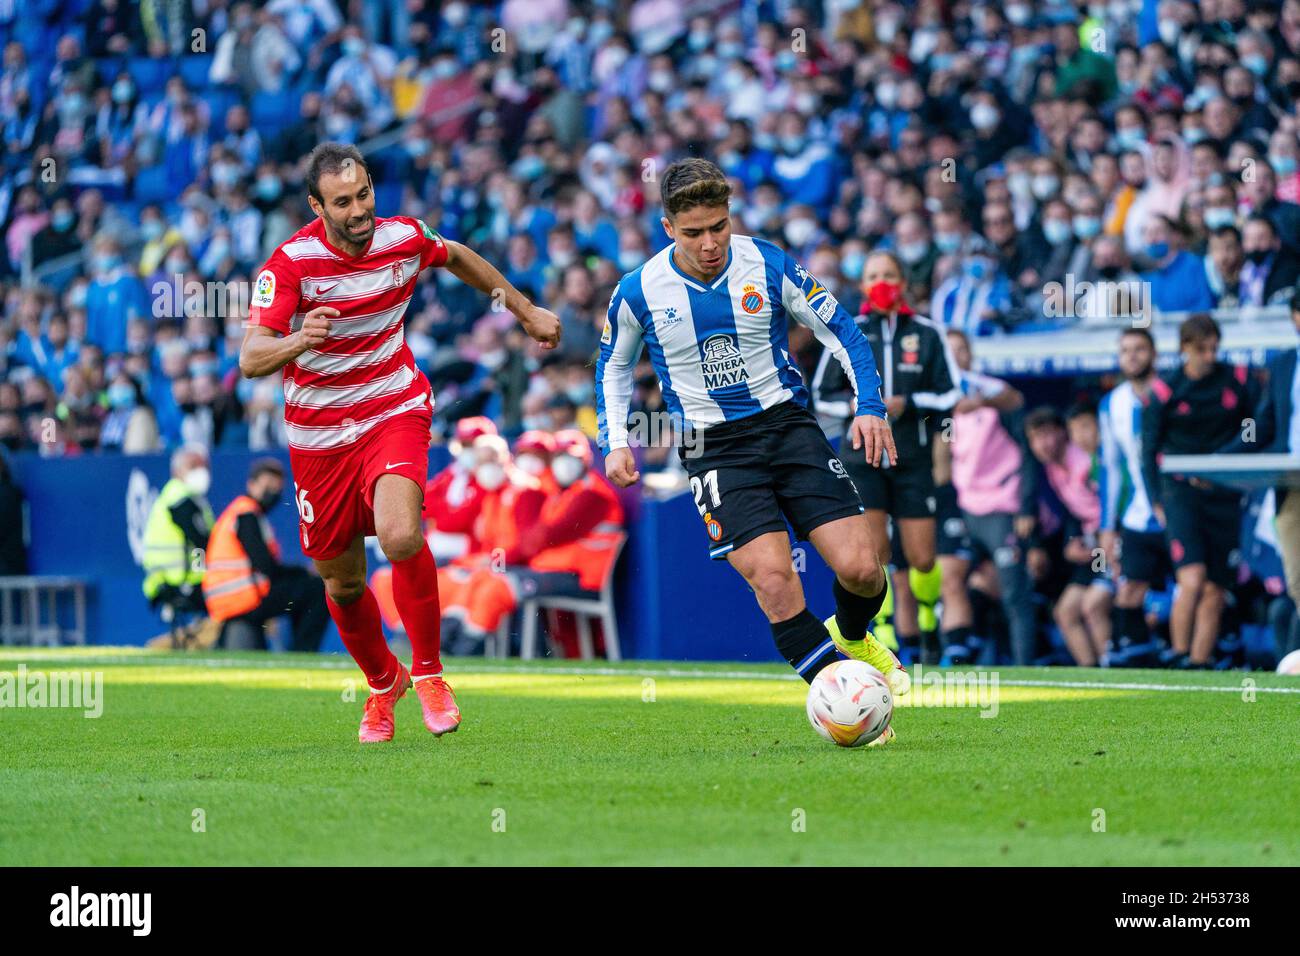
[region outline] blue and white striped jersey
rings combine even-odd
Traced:
[[[606,450],[626,447],[633,370],[644,342],[659,380],[665,404],[675,420],[695,428],[742,419],[786,401],[810,404],[801,373],[788,351],[788,317],[806,325],[843,366],[857,397],[857,414],[886,417],[880,379],[870,347],[854,321],[822,284],[772,242],[733,234],[724,270],[707,286],[685,275],[672,260],[672,244],[621,280],[611,299],[595,372],[600,446]]]
[[[1127,380],[1105,395],[1099,404],[1098,413],[1102,464],[1099,490],[1102,508],[1100,529],[1117,530],[1119,526],[1138,532],[1160,532],[1161,526],[1153,511],[1142,471],[1142,414],[1145,403]],[[1120,515],[1121,497],[1127,488],[1130,496]]]

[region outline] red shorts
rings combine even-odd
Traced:
[[[373,503],[374,487],[380,475],[399,474],[415,482],[423,495],[427,478],[432,412],[426,408],[400,414],[381,422],[355,443],[336,453],[320,454],[297,454],[290,450],[290,460],[300,521],[300,539],[304,555],[317,560],[328,560],[342,554],[357,537],[375,534]]]

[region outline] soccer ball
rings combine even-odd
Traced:
[[[1276,672],[1283,675],[1300,676],[1300,650],[1295,650],[1284,656],[1277,666]]]
[[[884,732],[892,719],[893,699],[888,682],[878,670],[866,663],[854,660],[841,660],[827,666],[816,675],[809,688],[806,707],[810,723],[822,737],[844,747],[856,747],[870,743]]]

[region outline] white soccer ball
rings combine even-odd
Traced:
[[[1278,664],[1276,670],[1278,674],[1294,676],[1300,676],[1300,649],[1287,653]]]
[[[806,707],[810,723],[822,737],[844,747],[856,747],[870,743],[883,733],[892,719],[893,697],[888,681],[876,668],[857,660],[841,660],[827,666],[816,675],[809,688]]]

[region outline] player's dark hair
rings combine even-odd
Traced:
[[[660,185],[663,207],[668,218],[672,219],[685,210],[698,206],[727,207],[731,197],[731,187],[721,169],[710,161],[698,158],[690,158],[673,162],[664,173]]]
[[[1221,339],[1221,330],[1217,322],[1207,313],[1197,313],[1190,316],[1179,325],[1179,345],[1196,344],[1211,338]]]
[[[1242,237],[1239,230],[1234,225],[1228,225],[1212,230],[1210,234],[1211,238],[1223,239],[1228,236],[1233,237],[1239,245]]]
[[[283,465],[278,459],[267,457],[254,460],[250,468],[247,481],[251,483],[266,474],[271,474],[283,480],[285,476],[285,470]]]
[[[309,155],[305,179],[308,192],[310,196],[323,203],[323,198],[319,189],[320,178],[324,175],[343,175],[345,171],[359,168],[365,172],[366,177],[370,180],[370,171],[362,154],[355,145],[332,142],[325,142],[317,145]]]
[[[1067,423],[1077,418],[1084,416],[1091,416],[1096,418],[1098,413],[1096,405],[1091,400],[1083,399],[1072,404],[1067,410],[1064,417]]]
[[[1131,336],[1136,336],[1144,339],[1149,347],[1154,351],[1156,347],[1154,338],[1147,328],[1141,327],[1131,327],[1124,330],[1121,335],[1121,341],[1124,337]]]
[[[1066,423],[1058,410],[1050,406],[1040,406],[1030,412],[1025,416],[1023,426],[1026,434],[1041,428],[1049,426],[1064,429]]]

